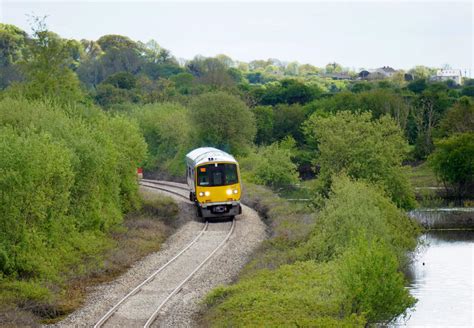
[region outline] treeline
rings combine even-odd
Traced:
[[[39,19],[31,36],[12,25],[0,24],[0,40],[2,51],[0,88],[7,88],[7,93],[19,93],[33,99],[46,94],[72,101],[93,102],[109,110],[121,110],[129,104],[144,104],[168,101],[188,105],[195,96],[209,92],[224,91],[242,99],[252,110],[257,119],[256,144],[270,144],[291,135],[300,147],[305,145],[300,124],[314,112],[331,112],[343,110],[370,111],[375,119],[385,114],[391,115],[403,130],[412,148],[411,161],[424,160],[434,149],[435,131],[446,114],[463,96],[474,97],[474,80],[465,79],[463,86],[456,85],[453,81],[441,82],[429,82],[434,69],[418,66],[407,72],[414,77],[414,81],[405,81],[403,71],[399,71],[390,78],[372,81],[335,81],[324,74],[343,71],[342,65],[332,63],[321,69],[307,64],[283,63],[275,59],[253,61],[249,63],[235,61],[224,55],[208,58],[199,56],[187,61],[179,61],[155,41],[144,43],[134,41],[121,35],[106,35],[95,41],[87,40],[66,40],[47,30]],[[17,86],[24,83],[28,85],[21,88]],[[26,81],[38,81],[33,84]],[[272,106],[265,109],[260,106]]]

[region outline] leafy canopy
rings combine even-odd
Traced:
[[[314,163],[320,170],[319,180],[321,184],[320,191],[327,196],[331,184],[332,176],[341,172],[345,172],[352,178],[363,179],[380,184],[387,193],[398,206],[406,208],[414,207],[414,197],[407,178],[403,172],[401,164],[408,151],[408,145],[395,121],[387,116],[372,121],[372,115],[367,112],[358,114],[343,111],[330,116],[324,117],[315,113],[305,123],[304,129],[308,143],[313,147],[314,155]]]
[[[197,131],[199,146],[213,146],[228,151],[236,155],[245,154],[253,142],[256,132],[255,119],[253,114],[243,101],[237,97],[224,92],[214,92],[200,95],[196,97],[190,106],[191,110],[191,120]]]

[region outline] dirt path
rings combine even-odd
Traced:
[[[265,237],[265,227],[255,211],[243,205],[243,214],[236,217],[235,228],[233,233],[227,242],[183,287],[163,308],[153,325],[155,327],[190,327],[195,326],[194,319],[199,309],[199,303],[208,291],[219,285],[230,283],[250,257],[252,253]],[[91,327],[119,300],[192,241],[203,229],[204,223],[199,221],[194,215],[193,205],[187,203],[179,197],[174,197],[180,203],[180,215],[185,216],[186,223],[166,241],[161,251],[151,254],[140,261],[117,279],[109,283],[93,287],[83,307],[70,315],[66,319],[51,327]],[[106,327],[143,327],[146,319],[176,285],[177,282],[191,272],[198,261],[203,259],[219,242],[229,230],[231,222],[211,222],[208,227],[208,231],[202,236],[202,240],[187,251],[172,265],[159,274],[156,278],[144,287],[142,292],[135,295],[128,301],[118,308],[116,315],[106,322]],[[160,193],[165,192],[143,187],[148,191]]]

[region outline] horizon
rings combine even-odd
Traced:
[[[222,53],[237,61],[249,62],[255,60],[277,58],[283,62],[296,62],[322,67],[329,63],[336,62],[351,70],[370,69],[386,66],[406,70],[419,65],[438,68],[448,65],[454,69],[460,69],[464,75],[472,76],[473,35],[472,14],[473,7],[471,2],[422,2],[413,4],[405,2],[364,2],[354,1],[349,3],[305,2],[295,4],[279,2],[260,2],[256,4],[247,2],[201,3],[144,2],[136,3],[119,1],[93,2],[2,1],[0,7],[0,22],[15,25],[30,33],[27,14],[39,16],[48,16],[46,22],[49,29],[64,38],[97,40],[100,36],[108,34],[120,34],[137,41],[146,42],[153,39],[179,59],[191,59],[198,54],[210,58]]]

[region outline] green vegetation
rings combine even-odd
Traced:
[[[183,159],[187,151],[192,147],[193,131],[188,109],[176,103],[157,103],[140,106],[131,107],[130,116],[136,119],[148,145],[149,155],[144,162],[144,167],[149,170],[155,170],[164,175],[180,176],[185,172],[185,168]]]
[[[196,130],[197,136],[196,142],[198,146],[202,146],[211,144],[219,148],[237,155],[245,154],[252,143],[256,133],[255,120],[252,113],[242,100],[236,97],[223,92],[207,93],[196,97],[190,105],[191,115],[191,119],[193,126]]]
[[[455,195],[461,199],[474,185],[474,132],[468,132],[464,133],[456,134],[446,139],[440,140],[436,143],[436,151],[430,156],[429,161],[438,177],[443,181],[453,187],[455,191]]]
[[[205,323],[216,327],[239,326],[298,326],[363,327],[368,323],[387,321],[404,312],[406,308],[414,304],[414,300],[405,288],[404,278],[400,270],[407,261],[407,251],[415,248],[418,227],[378,189],[365,182],[350,180],[346,175],[335,178],[330,196],[317,218],[310,214],[310,210],[290,204],[255,187],[246,190],[256,198],[250,201],[265,215],[273,232],[272,237],[265,242],[257,257],[247,266],[241,279],[235,285],[217,288],[207,296],[205,303],[209,310],[203,319]]]
[[[268,146],[262,146],[258,148],[256,152],[242,159],[240,164],[244,173],[244,178],[254,183],[269,186],[274,188],[290,186],[298,182],[298,175],[296,166],[291,159],[295,153],[295,140],[290,137],[280,142],[276,142]],[[275,165],[276,162],[280,165]]]
[[[442,187],[435,174],[431,166],[426,162],[425,162],[417,166],[410,167],[407,174],[411,183],[411,185],[416,186],[419,188]]]
[[[135,181],[136,167],[145,154],[146,144],[133,123],[121,117],[108,117],[97,109],[77,107],[60,107],[44,102],[4,99],[0,104],[1,141],[0,176],[0,228],[0,279],[2,302],[15,302],[29,299],[33,302],[42,302],[50,300],[55,284],[60,286],[73,276],[83,274],[101,263],[101,254],[112,245],[106,234],[113,227],[122,222],[122,214],[139,207],[138,189]]]
[[[341,172],[345,172],[351,177],[357,179],[361,178],[381,185],[396,204],[404,208],[412,208],[414,204],[414,196],[407,179],[403,172],[401,164],[408,152],[408,146],[395,122],[390,118],[385,116],[377,120],[371,120],[371,113],[353,114],[345,111],[326,117],[314,113],[305,124],[305,130],[309,143],[317,148],[318,152],[314,161],[320,168],[319,178],[320,192],[326,196],[330,188],[332,176]]]
[[[119,272],[129,261],[157,248],[171,222],[150,222],[149,216],[175,217],[177,209],[169,200],[144,200],[142,211],[135,174],[137,166],[144,166],[146,174],[173,179],[183,179],[185,153],[198,146],[215,146],[238,156],[245,181],[271,187],[271,191],[247,183],[245,200],[261,211],[272,233],[236,284],[215,290],[208,298],[209,313],[203,319],[212,326],[358,326],[392,319],[415,302],[404,289],[402,271],[418,231],[401,211],[416,206],[409,180],[416,186],[437,186],[433,170],[444,185],[455,189],[461,198],[472,185],[473,80],[465,79],[463,84],[429,81],[435,69],[421,66],[386,77],[375,74],[369,79],[332,62],[321,68],[295,62],[285,63],[275,59],[240,62],[222,54],[212,58],[198,56],[182,64],[154,40],[142,44],[122,35],[105,35],[96,40],[66,40],[48,30],[42,19],[36,19],[31,35],[14,26],[0,23],[0,304],[27,309],[41,315],[55,317],[73,309],[78,303],[62,304],[69,296],[66,282],[95,275],[98,270]],[[303,194],[312,201],[292,205],[272,194]],[[407,171],[401,165],[419,165]],[[154,244],[152,234],[160,236]]]

